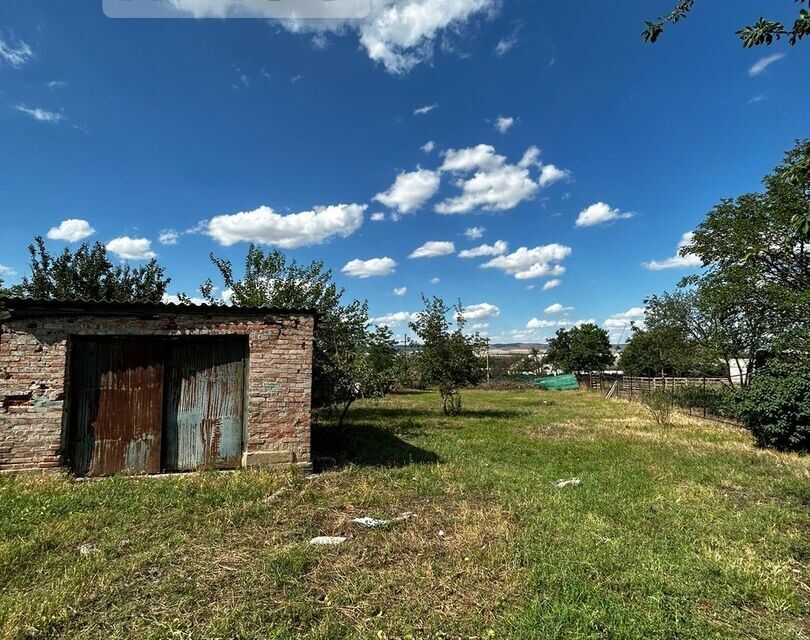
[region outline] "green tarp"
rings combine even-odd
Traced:
[[[537,378],[535,383],[541,388],[547,390],[575,390],[580,387],[576,378],[573,374],[567,374],[565,375],[553,376],[549,377]]]

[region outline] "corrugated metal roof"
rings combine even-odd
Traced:
[[[117,314],[143,314],[168,313],[209,315],[213,313],[231,315],[308,315],[317,316],[315,309],[272,307],[252,307],[232,306],[221,304],[187,304],[170,302],[164,303],[137,303],[89,300],[72,300],[38,299],[15,297],[0,297],[0,310],[12,315],[16,312],[78,312]]]

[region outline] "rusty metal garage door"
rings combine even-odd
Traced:
[[[66,450],[67,463],[77,475],[98,476],[120,473],[137,474],[193,470],[203,468],[235,468],[240,465],[243,442],[246,340],[233,338],[192,339],[180,341],[151,341],[114,339],[76,340],[71,350],[70,399],[70,417]]]
[[[184,471],[205,468],[234,468],[240,466],[243,440],[244,392],[244,379],[246,344],[244,340],[228,338],[184,341],[173,346],[167,358],[164,445],[163,456],[164,468],[169,471]]]
[[[68,448],[69,461],[76,475],[99,476],[122,472],[127,473],[156,473],[160,471],[161,457],[163,382],[163,366],[161,348],[156,343],[103,340],[103,341],[76,341],[71,356],[72,367],[70,383],[72,391],[70,441]]]

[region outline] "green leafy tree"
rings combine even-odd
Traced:
[[[15,288],[15,292],[36,299],[85,300],[148,303],[160,303],[171,279],[165,277],[165,270],[153,259],[142,267],[133,268],[128,265],[113,265],[103,244],[97,242],[92,245],[84,243],[73,252],[67,247],[59,255],[52,255],[47,249],[42,237],[36,237],[29,249],[31,257],[31,276],[23,278],[22,284]]]
[[[748,48],[765,44],[769,45],[783,37],[787,38],[791,45],[796,45],[802,38],[810,33],[810,12],[802,7],[790,28],[778,20],[771,20],[761,17],[754,23],[743,27],[735,33],[740,37],[744,47]],[[696,0],[678,0],[673,10],[653,21],[646,21],[642,36],[645,41],[652,43],[656,42],[662,33],[666,25],[673,25],[685,19],[694,6]],[[796,4],[805,4],[809,0],[796,0]]]
[[[710,358],[707,363],[700,349],[689,338],[681,326],[659,326],[652,329],[640,329],[634,326],[630,337],[621,354],[619,365],[626,375],[647,377],[666,376],[703,376],[723,374],[721,367]]]
[[[444,414],[457,416],[463,410],[459,389],[480,383],[485,378],[485,368],[483,360],[480,355],[485,347],[485,341],[476,334],[467,336],[464,332],[465,323],[463,306],[459,303],[454,309],[456,316],[456,328],[452,332],[447,317],[451,310],[439,297],[429,299],[423,297],[424,309],[410,326],[421,342],[421,346],[415,356],[415,362],[421,378],[426,384],[437,387],[441,396]]]
[[[370,335],[367,328],[369,322],[367,304],[356,300],[343,302],[344,291],[333,282],[332,272],[318,261],[305,265],[298,264],[295,260],[288,261],[282,252],[275,250],[267,252],[252,244],[247,252],[244,264],[244,273],[241,278],[236,278],[231,261],[211,255],[211,259],[219,272],[233,304],[248,307],[307,308],[317,312],[314,347],[313,404],[323,407],[343,407],[341,425],[351,404],[360,397],[370,397],[390,387],[390,380],[384,384],[381,379],[388,367],[387,345],[391,336],[381,329]],[[201,288],[202,295],[209,303],[216,303],[214,283],[209,279]]]
[[[559,329],[554,337],[549,342],[549,347],[544,360],[563,371],[576,373],[581,372],[602,371],[614,363],[614,359],[607,331],[591,323],[586,323],[567,330]]]

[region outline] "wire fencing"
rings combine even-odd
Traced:
[[[619,375],[593,374],[579,377],[579,381],[582,386],[592,391],[602,393],[605,397],[622,399],[634,402],[642,402],[652,394],[667,394],[673,406],[688,414],[739,426],[736,405],[736,391],[725,378],[711,378],[657,377],[653,378],[635,377]]]

